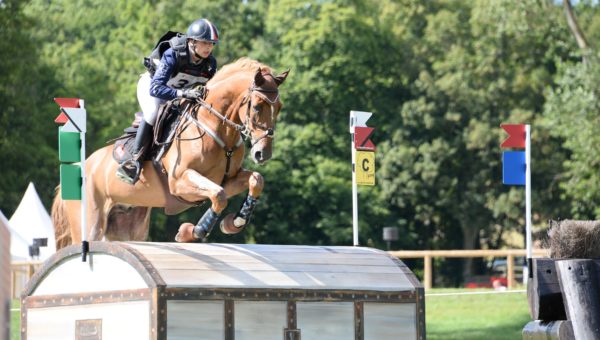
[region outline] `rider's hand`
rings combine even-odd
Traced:
[[[182,91],[182,98],[188,99],[191,100],[195,100],[202,99],[204,95],[204,91],[202,87],[200,90],[192,89],[187,89]]]

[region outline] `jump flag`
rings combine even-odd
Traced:
[[[82,248],[82,261],[86,263],[86,257],[89,250],[89,245],[87,238],[86,217],[87,219],[85,189],[86,185],[85,160],[86,111],[84,107],[84,100],[77,98],[55,98],[54,100],[60,107],[60,115],[55,119],[55,123],[63,125],[59,129],[59,147],[60,173],[61,197],[64,200],[81,200],[81,226]]]
[[[366,125],[368,119],[372,116],[372,112],[358,111],[350,111],[349,124],[349,131],[351,134],[352,174],[353,221],[353,246],[359,246],[358,227],[358,198],[357,185],[375,186],[375,145],[370,139],[375,129]]]
[[[56,117],[55,122],[62,125],[59,129],[59,160],[61,161],[60,170],[61,198],[65,200],[81,200],[82,196],[82,175],[81,171],[82,147],[82,139],[80,134],[86,132],[86,112],[83,106],[83,101],[78,98],[54,98],[55,102],[60,106],[60,114]]]
[[[526,185],[526,172],[527,168],[525,151],[504,151],[502,156],[503,170],[503,184],[508,185]],[[501,145],[502,148],[526,148],[526,124],[502,124],[501,126],[509,135]]]
[[[524,151],[504,151],[502,156],[503,160],[503,184],[525,186],[525,198],[526,248],[528,263],[529,278],[533,278],[533,273],[531,264],[532,252],[532,237],[531,230],[532,226],[531,217],[531,160],[530,153],[531,135],[530,125],[524,124],[502,124],[501,127],[507,132],[509,136],[501,145],[502,148],[524,148]]]

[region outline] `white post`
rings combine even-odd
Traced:
[[[80,154],[80,158],[81,176],[82,177],[81,184],[81,226],[82,248],[82,261],[86,263],[86,255],[89,249],[86,223],[87,219],[86,206],[86,174],[85,161],[86,157],[85,130],[87,129],[84,129],[79,133],[81,142]],[[79,103],[81,109],[85,109],[84,104],[84,100],[80,98]],[[86,122],[83,124],[87,124]]]
[[[525,125],[526,139],[525,147],[526,169],[525,177],[526,208],[526,248],[527,258],[530,259],[532,258],[532,242],[531,219],[531,162],[530,151],[531,147],[530,138],[530,124]],[[528,268],[530,270],[532,269]]]
[[[356,170],[356,155],[354,139],[354,132],[351,135],[352,142],[351,143],[352,165],[352,194],[353,212],[352,217],[353,215],[353,246],[359,246],[358,229],[358,204],[357,193]]]

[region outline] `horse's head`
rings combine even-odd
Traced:
[[[240,106],[239,116],[251,138],[251,156],[255,163],[262,164],[271,158],[272,154],[272,140],[274,137],[275,128],[277,117],[282,106],[279,96],[279,92],[278,88],[285,80],[289,72],[289,70],[275,76],[270,73],[265,73],[259,68],[258,68],[248,92],[244,100],[245,105]]]

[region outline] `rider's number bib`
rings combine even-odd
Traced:
[[[195,76],[185,73],[179,72],[167,82],[167,85],[171,87],[176,89],[189,88],[199,84],[205,84],[208,80],[208,78]]]

